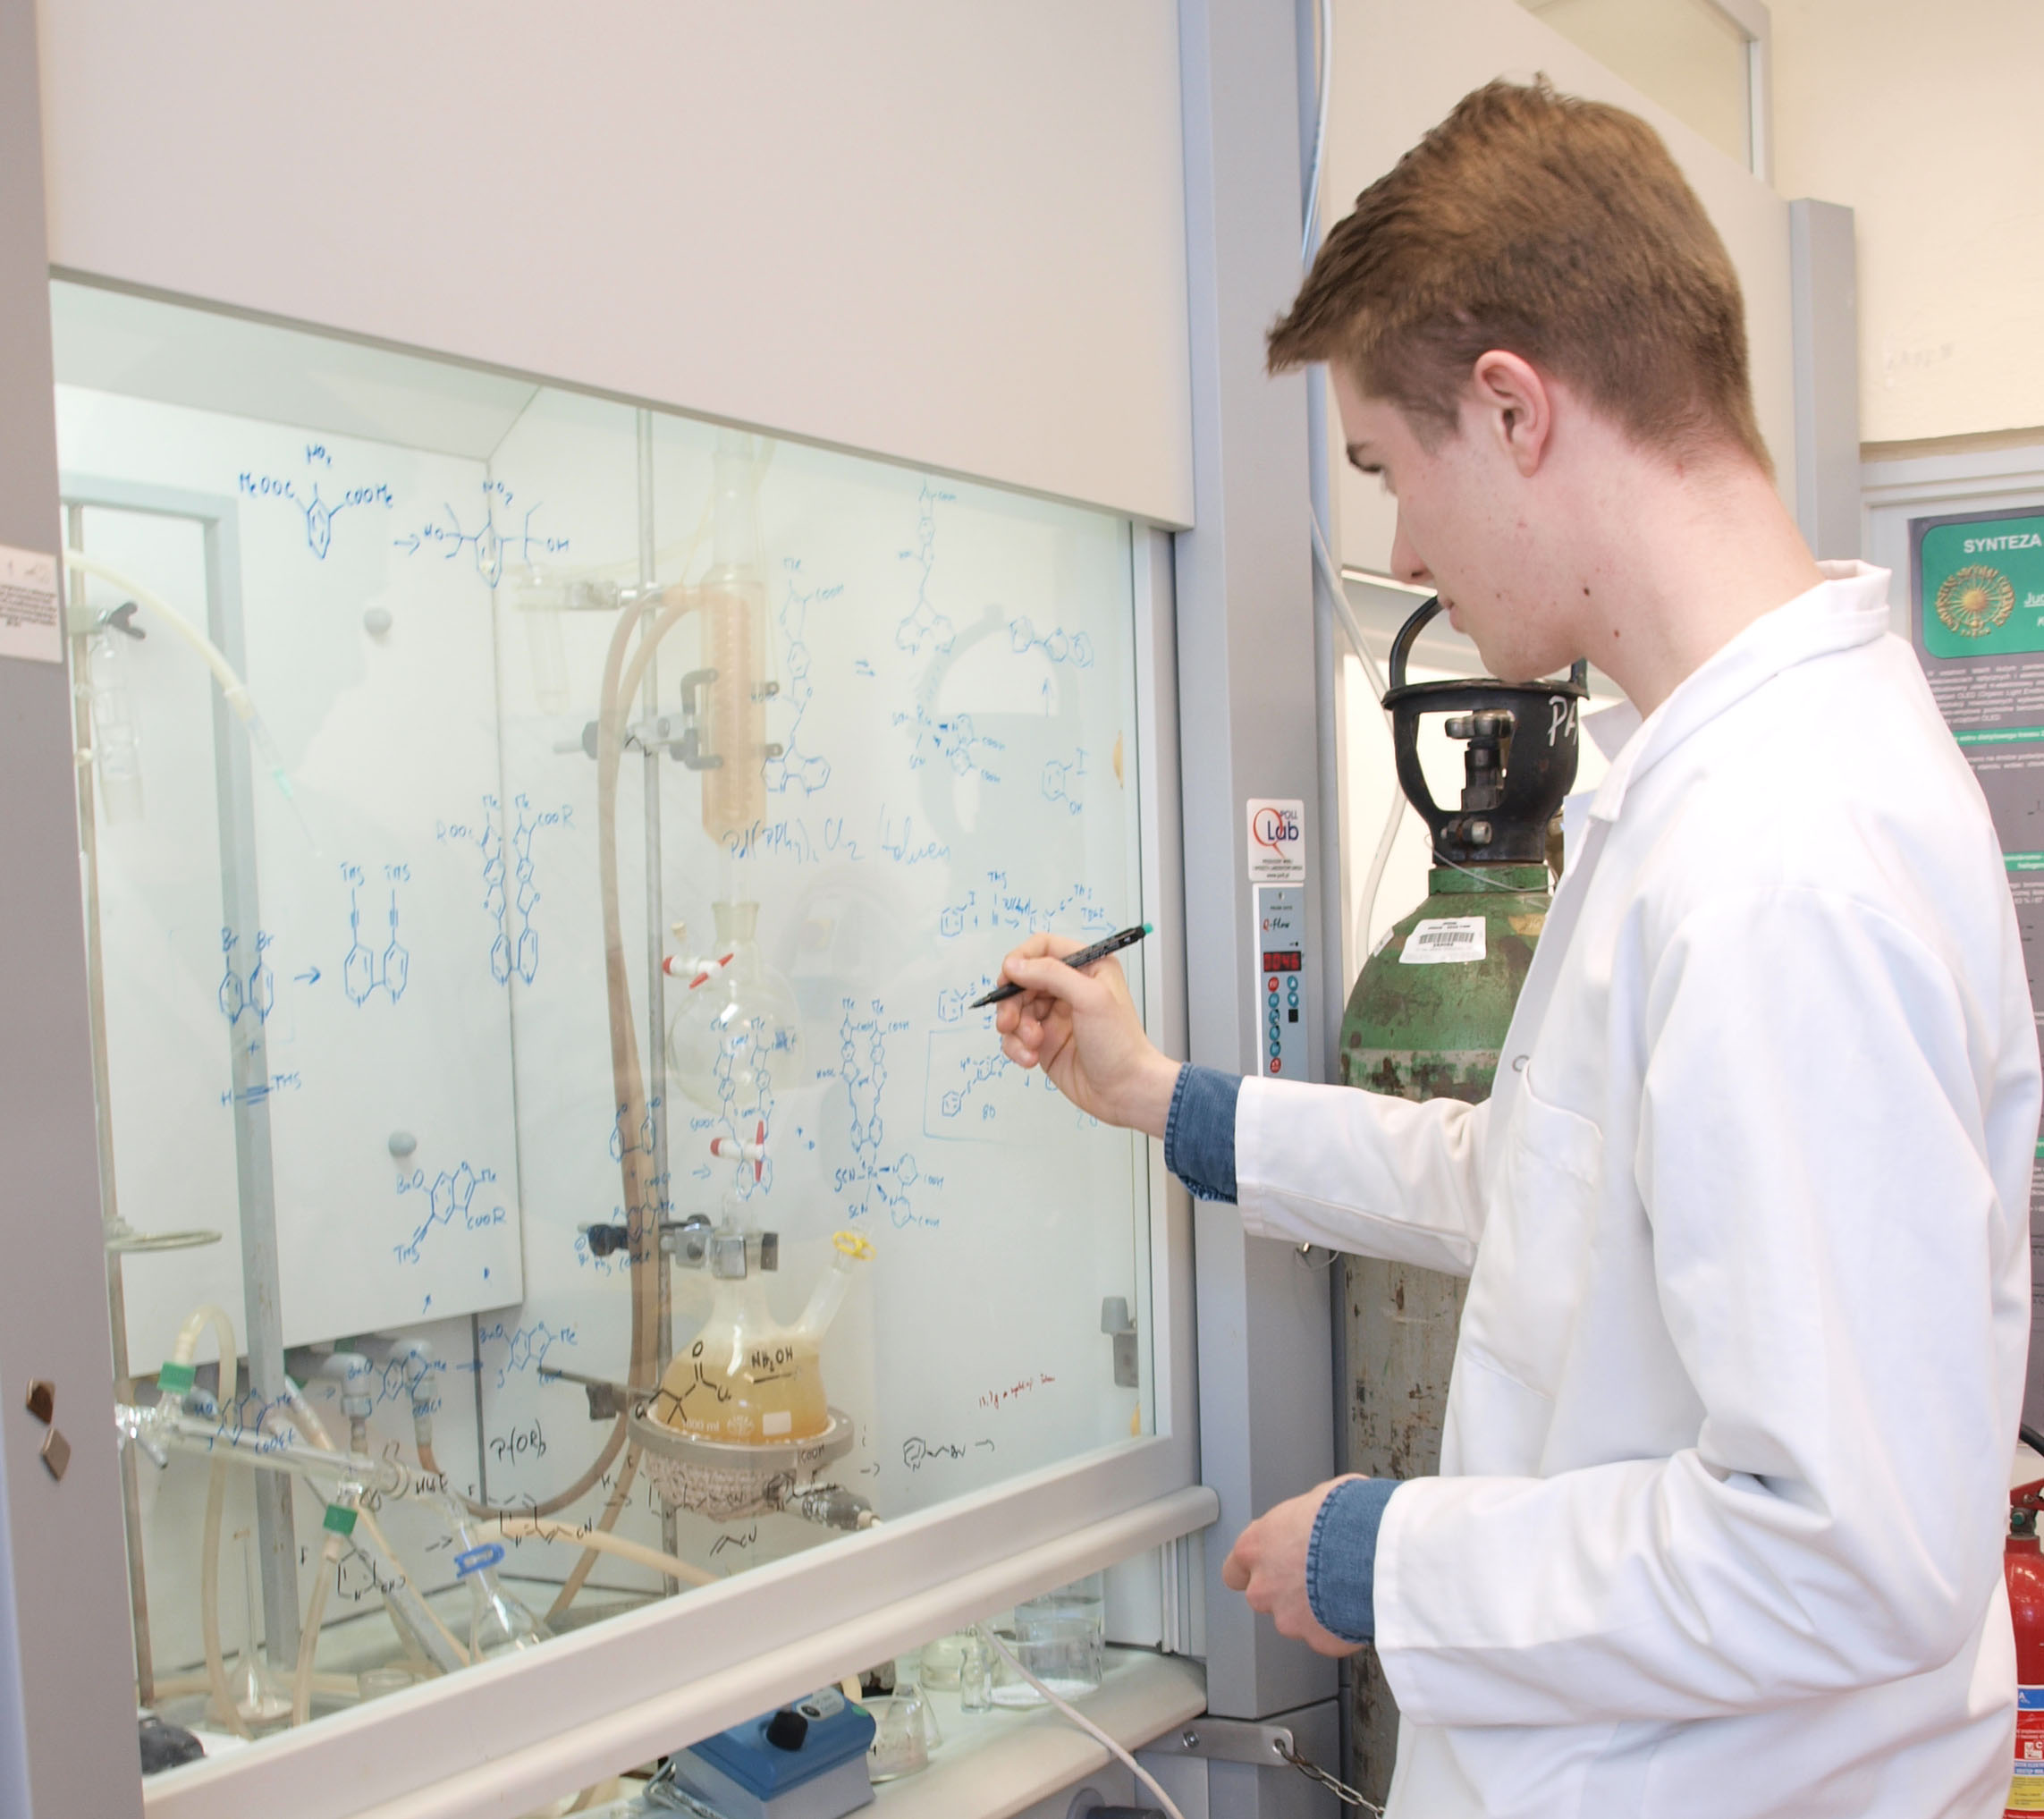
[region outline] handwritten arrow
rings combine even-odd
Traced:
[[[308,984],[317,983],[321,977],[320,969],[316,966],[294,977],[298,982]]]

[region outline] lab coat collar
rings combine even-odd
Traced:
[[[1888,571],[1857,562],[1821,562],[1825,580],[1753,622],[1680,683],[1661,705],[1643,719],[1629,700],[1584,718],[1583,723],[1601,749],[1612,756],[1610,767],[1589,807],[1592,819],[1617,821],[1631,783],[1699,730],[1776,675],[1806,660],[1873,641],[1888,629]]]

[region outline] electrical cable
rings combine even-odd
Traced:
[[[1361,664],[1380,704],[1389,689],[1348,603],[1341,578],[1329,551],[1317,516],[1310,518],[1315,568],[1328,594],[1337,619]],[[1362,887],[1358,894],[1354,935],[1355,952],[1363,959],[1370,954],[1369,932],[1375,902],[1408,805],[1395,779],[1388,813]]]
[[[1026,1667],[999,1640],[990,1624],[983,1623],[974,1626],[986,1646],[1063,1717],[1100,1743],[1119,1760],[1161,1804],[1169,1819],[1186,1819],[1182,1812],[1152,1775],[1119,1743],[1060,1696]]]
[[[1315,123],[1303,214],[1302,264],[1309,264],[1317,250],[1318,235],[1319,195],[1324,164],[1328,123],[1330,112],[1333,64],[1333,0],[1322,0],[1320,10],[1321,63]]]
[[[1322,0],[1320,72],[1317,108],[1303,218],[1302,263],[1310,265],[1319,245],[1319,199],[1330,112],[1334,48],[1332,0]],[[1315,502],[1308,501],[1313,563],[1336,620],[1360,662],[1381,704],[1389,686],[1353,613]],[[1368,957],[1370,926],[1376,899],[1408,804],[1394,781],[1388,813],[1356,902],[1354,946],[1358,957]]]

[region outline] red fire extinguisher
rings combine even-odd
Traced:
[[[2012,1489],[2008,1535],[2005,1550],[2005,1573],[2014,1634],[2018,1690],[2018,1709],[2011,1787],[2005,1819],[2044,1814],[2044,1552],[2040,1549],[2039,1514],[2044,1508],[2044,1478]]]

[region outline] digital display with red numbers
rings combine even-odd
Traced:
[[[1281,972],[1297,971],[1302,969],[1302,955],[1297,951],[1291,952],[1265,952],[1263,957],[1264,971],[1269,972]]]

